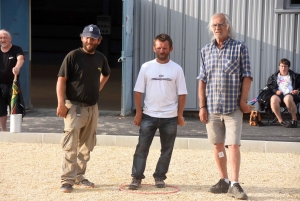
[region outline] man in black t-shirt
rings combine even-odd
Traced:
[[[61,182],[62,184],[60,190],[65,193],[70,193],[73,189],[73,184],[83,187],[93,188],[95,185],[84,177],[87,165],[90,158],[90,153],[93,149],[96,143],[96,136],[98,117],[98,103],[99,92],[108,80],[110,73],[110,69],[106,57],[101,53],[96,50],[97,46],[101,43],[102,38],[99,28],[92,24],[85,27],[81,35],[82,47],[74,50],[67,54],[62,64],[58,74],[57,88],[57,96],[58,100],[57,115],[64,118],[64,132],[61,141],[62,148],[64,152],[62,168]]]
[[[24,54],[21,47],[12,44],[11,42],[12,38],[10,34],[7,30],[2,29],[0,32],[0,43],[1,47],[0,56],[0,120],[2,131],[7,131],[6,123],[7,125],[7,106],[10,107],[11,95],[12,84],[14,79],[14,75],[19,75],[20,70],[24,62]]]

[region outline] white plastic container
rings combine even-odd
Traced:
[[[22,114],[10,114],[10,132],[13,133],[21,132],[22,128]]]

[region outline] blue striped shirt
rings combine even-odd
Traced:
[[[215,41],[207,45],[201,50],[200,61],[200,72],[197,78],[198,79],[206,83],[206,97],[207,109],[209,113],[218,114],[227,114],[232,112],[236,110],[239,106],[239,102],[241,91],[242,81],[244,77],[252,77],[249,56],[247,48],[243,42],[238,41],[228,38],[224,43],[221,49],[220,49],[215,45]]]

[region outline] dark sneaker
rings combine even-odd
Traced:
[[[239,183],[235,183],[234,185],[233,183],[233,186],[229,188],[227,195],[231,197],[234,197],[236,199],[247,200],[248,198],[248,197],[244,191],[243,190]]]
[[[292,120],[291,127],[292,128],[297,128],[297,120]]]
[[[166,185],[165,184],[164,180],[160,178],[155,178],[155,186],[158,188],[165,188]]]
[[[73,189],[72,185],[67,183],[64,184],[63,183],[60,189],[62,192],[67,193],[71,193]]]
[[[128,188],[132,190],[136,190],[141,187],[141,179],[132,178],[132,181]]]
[[[79,182],[75,182],[75,186],[76,185],[87,188],[94,188],[95,185],[93,185],[95,184],[86,179],[85,179]]]
[[[291,126],[290,122],[283,121],[279,123],[281,124],[280,125],[286,128],[290,128]]]
[[[213,193],[219,194],[220,193],[227,193],[230,185],[230,181],[229,184],[223,179],[220,179],[218,183],[212,186],[209,191]]]

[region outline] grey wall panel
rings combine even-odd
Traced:
[[[229,15],[230,15],[230,13],[231,1],[229,0],[215,0],[215,6],[214,13],[218,13],[220,12],[225,13]]]
[[[249,96],[248,95],[249,99],[252,99],[256,97],[259,91],[259,88],[261,88],[260,83],[260,63],[261,47],[262,25],[262,1],[260,0],[258,1],[249,1],[248,10],[247,22],[247,26],[246,31],[247,29],[245,43],[248,48],[251,61],[251,65],[253,77],[253,81],[251,85]],[[257,59],[252,59],[255,58]]]
[[[183,17],[184,17],[183,10],[183,0],[172,0],[174,1],[170,1],[170,21],[169,32],[168,32],[172,39],[173,43],[173,51],[172,51],[170,56],[172,60],[180,65],[185,69],[185,66],[183,66],[183,53],[184,47],[183,49],[184,39],[183,41],[184,35],[184,31],[183,26],[184,28]]]
[[[298,13],[296,20],[297,23],[296,24],[295,32],[296,32],[294,41],[295,41],[294,55],[293,66],[292,68],[298,73],[300,73],[300,16]]]
[[[203,0],[201,1],[200,2],[200,6],[199,21],[200,41],[199,46],[198,46],[200,50],[207,44],[211,42],[211,35],[209,35],[208,29],[207,27],[209,23],[211,17],[214,13],[214,1],[208,0]],[[198,55],[200,55],[199,53]]]
[[[231,11],[230,16],[235,33],[235,39],[241,41],[245,41],[246,35],[246,27],[247,23],[245,23],[246,19],[245,21],[248,11],[248,5],[246,1],[244,0],[233,0],[232,3],[232,7]]]
[[[168,7],[168,0],[156,0],[155,3],[153,19],[154,19],[154,35],[153,39],[156,35],[163,33],[168,33],[168,14],[170,9]]]
[[[278,25],[278,16],[274,13],[275,5],[275,1],[266,1],[264,6],[263,17],[264,20],[262,30],[263,32],[261,42],[262,46],[262,49],[260,57],[261,58],[260,67],[261,76],[260,83],[260,87],[263,88],[266,84],[268,77],[276,71],[277,67],[276,54],[277,56],[277,41],[278,31],[277,33]]]
[[[185,26],[185,43],[184,50],[185,48],[184,57],[184,61],[185,77],[187,81],[186,84],[187,84],[188,94],[186,104],[186,108],[188,109],[197,107],[197,95],[196,90],[197,82],[196,78],[198,66],[197,60],[198,56],[198,50],[197,46],[198,42],[198,24],[199,6],[198,1],[190,0],[186,0],[185,3],[185,12],[184,10],[185,16],[184,20]]]
[[[258,90],[265,86],[268,77],[278,69],[278,61],[283,57],[288,58],[292,63],[292,69],[300,74],[300,14],[290,13],[281,14],[275,13],[275,7],[276,1],[268,0],[136,0],[136,5],[139,5],[134,9],[139,9],[140,16],[136,18],[135,25],[136,33],[140,34],[135,39],[135,53],[140,58],[134,60],[134,65],[135,73],[139,69],[141,64],[148,60],[153,59],[154,55],[151,48],[153,38],[157,32],[165,31],[172,37],[174,45],[174,50],[171,54],[171,59],[183,67],[185,74],[189,93],[185,110],[198,110],[197,97],[197,82],[196,78],[199,72],[200,52],[203,47],[210,42],[211,35],[209,35],[207,27],[211,16],[217,12],[222,12],[227,13],[230,17],[235,31],[236,39],[245,42],[249,50],[251,64],[254,78],[248,98],[250,100],[258,95]]]
[[[279,61],[282,58],[286,58],[290,60],[291,61],[293,61],[293,53],[294,35],[295,34],[293,30],[294,30],[295,24],[295,15],[286,14],[282,14],[280,20],[280,26],[279,33],[280,33],[278,37],[279,37],[279,49],[278,56],[277,60]]]
[[[154,4],[150,1],[142,0],[140,10],[141,8],[141,14],[140,21],[141,19],[139,31],[140,31],[140,39],[139,43],[140,49],[140,62],[139,65],[138,63],[139,69],[141,65],[147,61],[154,59],[154,55],[152,47],[153,46],[154,28],[153,11],[154,13],[153,6]]]
[[[135,86],[136,80],[139,72],[140,56],[141,51],[140,50],[140,37],[141,39],[140,32],[140,24],[141,12],[140,5],[141,7],[141,2],[139,1],[134,1],[134,16],[133,14],[134,21],[133,32],[134,30],[133,36],[134,40],[133,42],[134,46],[133,59],[133,87]]]

